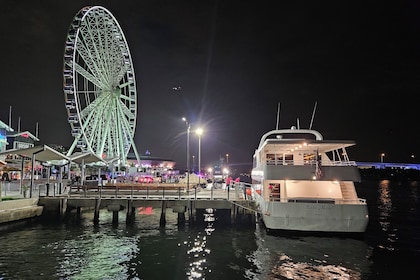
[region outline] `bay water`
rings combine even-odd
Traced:
[[[136,212],[136,222],[132,225],[125,224],[125,213],[121,212],[118,224],[112,223],[112,212],[100,211],[99,224],[93,224],[93,212],[82,213],[81,221],[74,219],[67,223],[45,222],[23,222],[0,227],[0,279],[227,279],[411,279],[420,273],[420,182],[414,181],[364,181],[356,186],[360,197],[367,199],[370,219],[366,233],[361,236],[288,235],[280,233],[268,234],[260,222],[252,226],[230,225],[219,223],[213,211],[205,215],[203,223],[193,225],[177,226],[177,213],[167,210],[165,227],[159,227],[160,209]]]

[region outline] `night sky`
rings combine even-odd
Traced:
[[[416,1],[242,1],[189,0],[87,1],[28,0],[13,1],[2,1],[0,12],[0,40],[1,88],[0,119],[7,124],[9,120],[9,109],[12,105],[12,127],[17,130],[19,116],[21,128],[35,134],[36,123],[39,124],[39,137],[42,143],[70,146],[73,140],[67,118],[62,87],[62,72],[64,45],[70,23],[80,8],[89,5],[99,5],[108,9],[118,21],[126,37],[135,69],[138,98],[138,111],[135,141],[140,154],[150,151],[151,155],[175,160],[179,169],[186,167],[186,126],[181,117],[186,117],[192,124],[192,130],[203,126],[204,132],[201,142],[201,167],[216,163],[228,153],[232,168],[251,164],[252,156],[262,134],[276,127],[277,107],[281,103],[280,128],[289,128],[299,122],[301,128],[309,128],[315,102],[317,107],[312,127],[322,133],[325,139],[355,140],[357,145],[349,150],[350,159],[358,161],[380,161],[380,153],[385,153],[385,162],[407,162],[420,161],[419,102],[416,97],[420,88],[419,48],[420,4]],[[198,157],[197,136],[191,133],[191,155],[195,155],[196,165]]]

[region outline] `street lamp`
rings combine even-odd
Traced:
[[[229,154],[226,154],[226,162],[228,166],[229,164]]]
[[[195,155],[192,155],[192,172],[195,173]]]
[[[189,195],[189,181],[190,163],[190,150],[189,152],[190,145],[189,141],[190,129],[191,128],[190,124],[186,118],[184,117],[181,119],[185,122],[187,129],[187,147],[186,151],[187,155],[187,192]]]
[[[382,164],[384,159],[385,153],[381,153],[381,162]]]

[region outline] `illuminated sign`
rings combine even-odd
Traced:
[[[13,144],[14,147],[12,148],[17,149],[23,149],[33,147],[33,144],[29,143],[21,142],[17,141],[16,140]]]

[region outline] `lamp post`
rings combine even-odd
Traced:
[[[384,159],[385,153],[381,153],[381,162],[382,164]]]
[[[229,164],[229,154],[226,154],[226,161],[228,167]]]
[[[192,155],[192,172],[195,173],[195,155]]]
[[[214,183],[213,169],[211,167],[209,168],[208,169],[209,178],[211,179],[211,199],[213,199],[213,193],[214,185],[215,181]]]
[[[203,129],[202,128],[198,128],[196,131],[196,133],[198,136],[198,169],[199,183],[199,187],[200,185],[201,169],[201,137],[203,133]]]
[[[190,132],[190,128],[191,128],[190,124],[186,118],[184,117],[181,119],[185,122],[187,129],[187,147],[186,151],[187,155],[187,194],[189,194],[189,181],[190,163],[190,150],[189,152],[190,145],[189,140]]]

